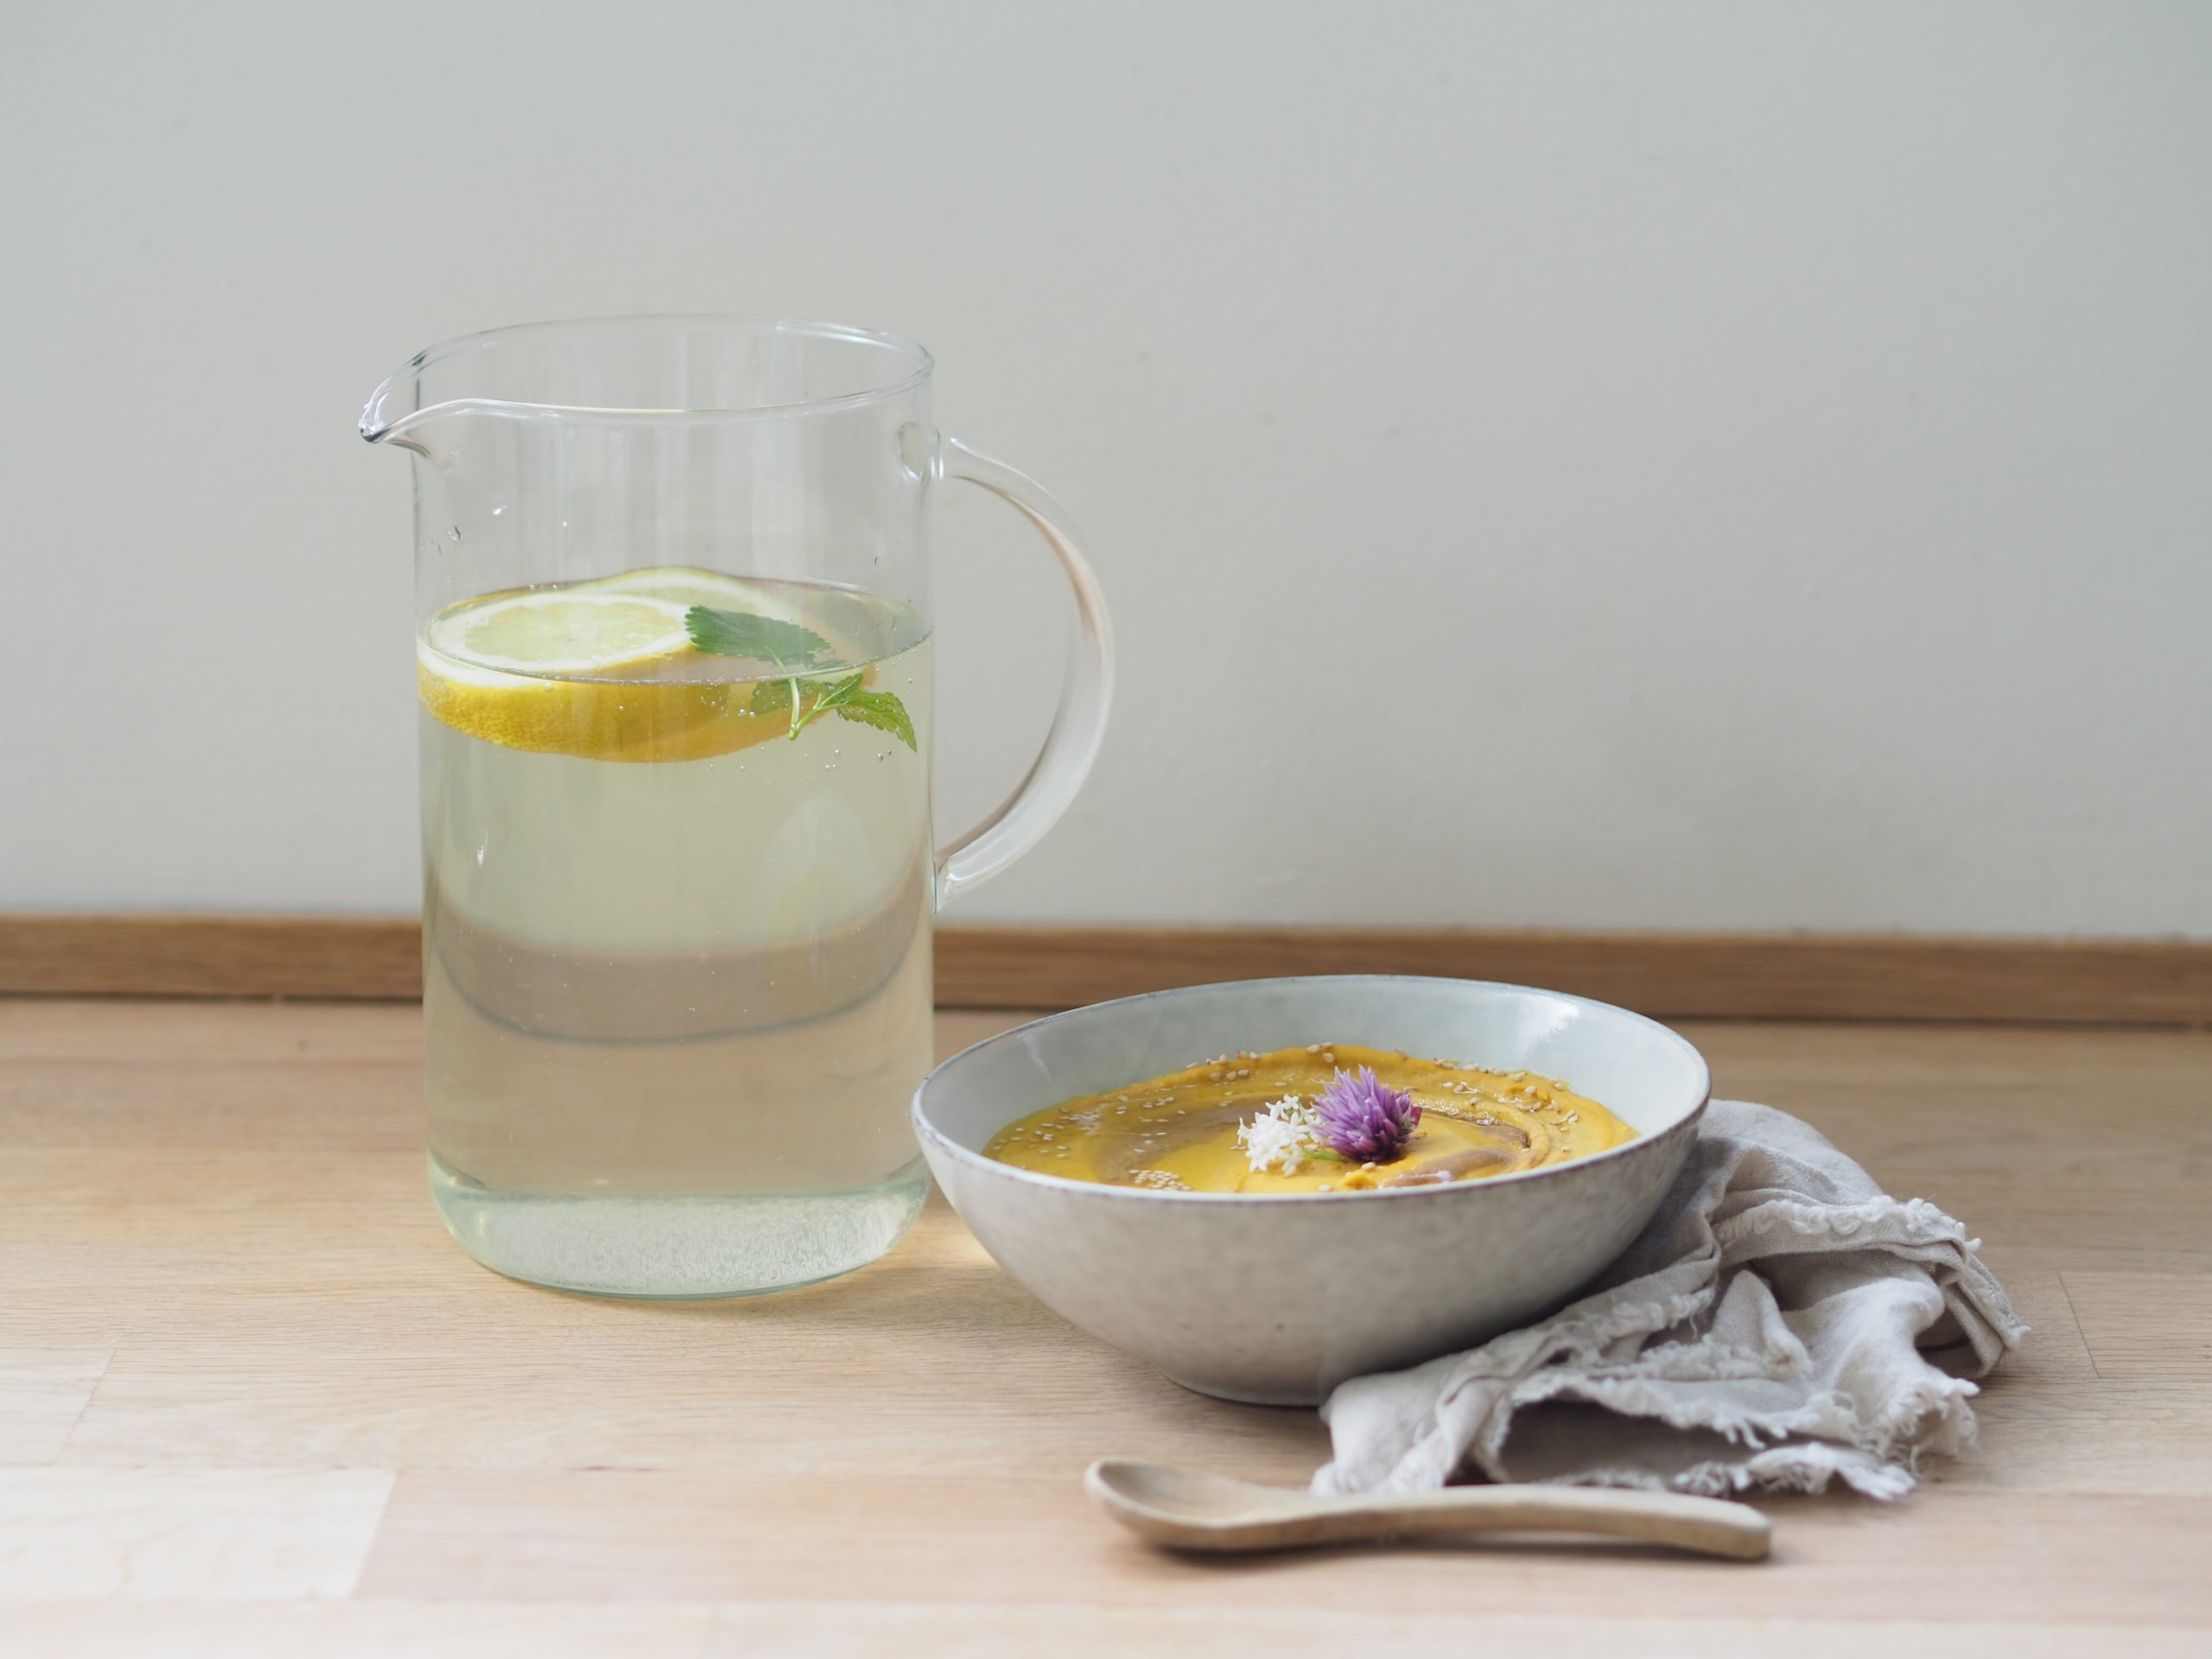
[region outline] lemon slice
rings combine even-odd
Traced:
[[[798,619],[791,608],[732,578],[699,569],[633,571],[594,582],[509,594],[457,607],[433,620],[418,645],[418,691],[427,713],[453,730],[507,749],[616,762],[652,763],[712,759],[790,734],[789,709],[753,712],[753,682],[697,679],[684,672],[684,658],[697,659],[683,622],[691,603],[727,606]]]
[[[581,583],[566,591],[580,594],[631,595],[674,603],[684,609],[696,605],[764,616],[805,627],[830,641],[832,653],[843,662],[862,660],[855,649],[856,642],[819,607],[804,608],[771,587],[711,569],[688,566],[645,567]]]
[[[632,595],[671,602],[685,608],[694,605],[741,610],[805,625],[808,620],[799,609],[764,586],[699,566],[644,567],[577,584],[563,591],[574,594]]]
[[[655,663],[690,648],[683,602],[640,594],[571,588],[518,594],[458,610],[434,620],[424,644],[444,658],[482,668],[526,675],[615,674]]]

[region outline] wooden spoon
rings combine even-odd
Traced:
[[[1465,1485],[1415,1493],[1321,1496],[1141,1461],[1109,1458],[1092,1464],[1084,1478],[1089,1494],[1114,1518],[1151,1542],[1178,1548],[1213,1552],[1263,1550],[1354,1540],[1492,1530],[1571,1532],[1628,1537],[1734,1559],[1761,1560],[1768,1554],[1770,1529],[1765,1516],[1745,1504],[1703,1497],[1620,1489],[1525,1484]]]

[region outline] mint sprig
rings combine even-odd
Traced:
[[[768,662],[781,669],[800,671],[756,684],[747,707],[754,716],[791,715],[790,736],[794,741],[807,725],[827,713],[892,734],[918,753],[919,746],[910,716],[895,693],[864,691],[865,671],[825,681],[804,677],[807,672],[819,673],[835,666],[821,660],[833,651],[829,640],[803,626],[754,613],[693,606],[685,613],[685,627],[694,646],[702,653]]]
[[[791,735],[794,739],[804,728],[822,715],[842,709],[861,688],[865,677],[863,673],[855,673],[836,681],[810,683],[803,689],[814,694],[804,698],[792,719]]]

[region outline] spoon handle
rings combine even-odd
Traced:
[[[1268,1548],[1336,1541],[1491,1531],[1570,1532],[1635,1539],[1702,1554],[1742,1560],[1761,1560],[1768,1554],[1770,1530],[1766,1516],[1747,1505],[1713,1498],[1620,1489],[1510,1484],[1453,1487],[1434,1491],[1382,1497],[1359,1495],[1316,1502],[1300,1511],[1222,1528],[1213,1548]],[[1184,1547],[1208,1548],[1198,1537],[1186,1535]]]
[[[1636,1539],[1700,1553],[1749,1560],[1765,1558],[1771,1529],[1764,1515],[1743,1503],[1687,1495],[1606,1488],[1527,1485],[1465,1486],[1374,1500],[1357,1513],[1364,1530],[1357,1535],[1494,1530],[1567,1531]]]

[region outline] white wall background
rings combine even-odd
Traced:
[[[2113,0],[1866,3],[0,3],[1,906],[409,909],[415,887],[407,468],[353,435],[365,393],[414,349],[456,333],[539,317],[667,309],[814,315],[898,330],[937,351],[944,425],[1046,480],[1091,533],[1122,628],[1124,696],[1090,792],[1045,848],[963,909],[971,918],[2212,934],[2212,5]],[[955,488],[941,512],[945,819],[995,802],[1043,728],[1058,648],[1052,580],[1003,508]]]

